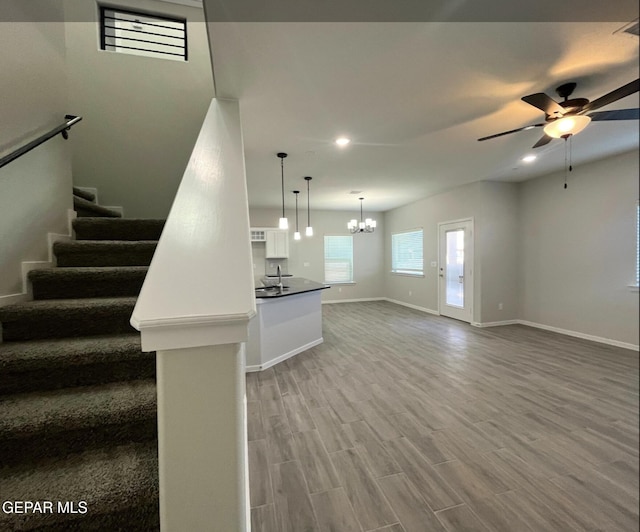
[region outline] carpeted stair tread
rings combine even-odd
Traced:
[[[124,380],[146,378],[155,378],[155,353],[141,352],[139,333],[132,334],[22,341],[0,343],[0,395],[61,388],[69,386],[82,386]]]
[[[3,441],[40,435],[51,436],[56,433],[89,428],[100,425],[113,425],[140,421],[156,415],[156,393],[154,380],[137,380],[113,383],[99,385],[13,395],[3,400],[0,415],[0,450]]]
[[[157,241],[83,240],[85,241],[54,242],[53,251],[56,256],[57,265],[61,267],[104,266],[149,266],[156,248]]]
[[[74,209],[78,214],[78,216],[87,216],[92,217],[97,216],[119,218],[122,216],[120,212],[107,208],[87,200],[81,197],[74,195],[73,199]]]
[[[93,193],[83,189],[74,186],[73,189],[73,195],[77,196],[91,202],[95,203],[96,199],[96,195]]]
[[[0,322],[2,322],[3,341],[32,340],[30,339],[87,336],[102,334],[130,333],[134,330],[129,324],[129,319],[135,305],[136,297],[118,297],[114,298],[89,298],[38,300],[8,306],[0,308]]]
[[[134,296],[139,294],[147,272],[148,266],[110,266],[106,267],[64,267],[34,270],[30,271],[28,277],[32,284],[33,294],[34,299],[85,298],[115,296]]]
[[[166,220],[156,219],[102,218],[84,217],[86,218],[76,218],[72,223],[75,234],[76,240],[108,240],[141,241],[150,240],[157,241],[160,237]]]
[[[0,492],[12,500],[33,501],[68,501],[80,502],[85,500],[87,512],[83,514],[46,513],[8,514],[0,511],[0,530],[24,530],[31,529],[76,531],[100,530],[119,531],[158,530],[158,500],[157,447],[156,442],[145,442],[92,450],[62,458],[35,469],[20,470],[0,476]]]

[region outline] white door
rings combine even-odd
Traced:
[[[471,219],[439,224],[439,311],[441,315],[471,323],[472,319],[473,269],[473,223]]]

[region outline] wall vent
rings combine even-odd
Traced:
[[[100,46],[102,50],[134,55],[184,61],[188,59],[186,20],[142,13],[116,8],[100,6]]]

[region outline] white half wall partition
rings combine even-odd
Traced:
[[[157,351],[159,477],[160,481],[160,518],[162,531],[247,531],[249,526],[248,481],[247,469],[244,341],[248,339],[248,323],[255,313],[247,195],[242,137],[238,102],[213,99],[209,108],[159,242],[131,319],[131,324],[141,332],[143,351]]]

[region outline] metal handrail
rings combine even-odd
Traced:
[[[62,134],[63,138],[67,140],[69,129],[78,122],[82,120],[83,117],[71,115],[65,115],[66,122],[24,145],[16,149],[12,152],[4,157],[0,158],[0,168],[6,165],[45,142],[52,138],[58,134]]]

